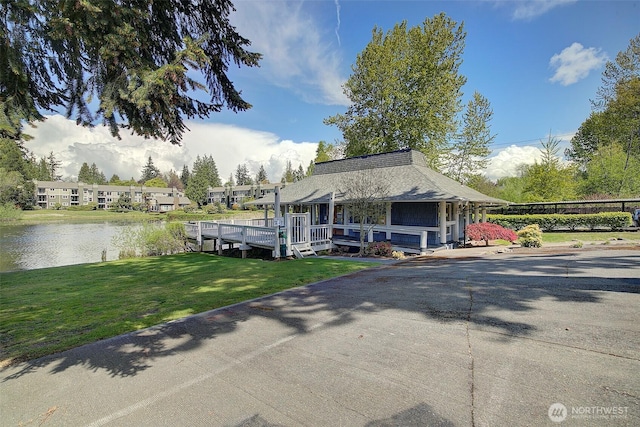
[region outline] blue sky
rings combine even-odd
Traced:
[[[183,164],[191,164],[197,155],[213,155],[224,180],[241,163],[246,163],[256,172],[260,164],[264,165],[272,181],[279,181],[285,161],[306,166],[313,157],[318,140],[330,142],[342,139],[337,128],[324,125],[323,118],[346,111],[349,102],[342,93],[341,85],[349,76],[357,55],[370,42],[372,27],[377,26],[386,31],[405,19],[410,26],[421,25],[425,18],[443,12],[464,26],[467,36],[461,72],[468,79],[463,89],[465,103],[476,89],[489,100],[495,113],[490,128],[497,135],[487,176],[493,178],[512,173],[516,164],[534,160],[540,142],[550,134],[567,142],[591,112],[590,99],[594,99],[605,63],[627,47],[630,40],[640,32],[640,1],[583,1],[563,0],[517,1],[393,1],[319,0],[313,1],[235,0],[236,11],[230,19],[241,34],[253,41],[251,49],[264,55],[260,68],[229,68],[230,77],[254,108],[244,113],[221,112],[203,121],[191,122],[182,147],[169,147],[168,143],[144,141],[132,136],[116,142],[102,129],[92,130],[76,129],[59,116],[52,117],[35,131],[31,148],[39,156],[52,151],[67,164],[66,176],[76,175],[82,162],[94,163],[109,176],[113,173],[137,177],[149,154],[161,169],[181,169]]]

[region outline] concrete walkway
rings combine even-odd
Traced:
[[[35,361],[6,368],[0,372],[0,425],[5,426],[30,425],[63,426],[518,426],[570,425],[575,426],[640,425],[640,251],[636,248],[533,252],[498,254],[471,254],[461,258],[423,257],[371,269],[122,336]]]

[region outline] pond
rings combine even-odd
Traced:
[[[132,227],[136,227],[136,224],[102,222],[100,223],[56,223],[33,225],[0,225],[0,272],[9,271],[34,269],[76,264],[101,262],[103,251],[106,250],[106,260],[118,260],[119,250],[113,243],[113,237]]]

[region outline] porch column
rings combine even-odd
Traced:
[[[479,204],[475,203],[474,204],[474,223],[479,223],[480,221],[480,217]]]
[[[447,221],[446,214],[446,210],[447,204],[444,200],[439,203],[439,215],[438,219],[439,223],[440,241],[441,244],[447,244],[447,235],[446,230],[447,232],[446,221]]]
[[[453,202],[452,207],[452,218],[455,222],[455,224],[452,231],[452,239],[457,242],[459,240],[460,232],[460,216],[459,211],[460,203],[456,201],[457,202]]]
[[[274,217],[276,218],[280,218],[282,217],[281,213],[280,198],[280,187],[281,186],[277,185],[274,188],[274,195],[275,199],[274,204]]]
[[[467,203],[464,208],[464,226],[466,230],[466,226],[469,225],[470,215],[470,207],[469,203]]]
[[[486,207],[483,207],[482,210],[482,222],[484,223],[488,221],[486,219],[487,211]]]
[[[391,225],[391,203],[388,203],[386,209],[386,220],[385,225],[388,227],[392,226]],[[386,234],[386,238],[387,240],[391,240],[392,236],[391,235],[391,231],[387,229]]]
[[[335,211],[335,194],[333,191],[330,196],[329,202],[328,223],[329,227],[328,228],[328,238],[332,240],[333,224],[334,217]]]

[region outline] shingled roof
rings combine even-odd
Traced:
[[[318,163],[315,166],[313,175],[302,180],[288,185],[282,189],[280,199],[282,204],[305,204],[328,203],[332,192],[335,192],[335,203],[345,202],[341,190],[350,179],[354,179],[363,172],[374,174],[388,183],[388,196],[385,201],[394,202],[428,202],[447,201],[476,202],[486,204],[509,204],[506,201],[488,196],[470,188],[429,168],[423,154],[415,150],[402,150],[386,153],[376,154]],[[274,195],[270,194],[252,203],[257,204],[274,204]]]

